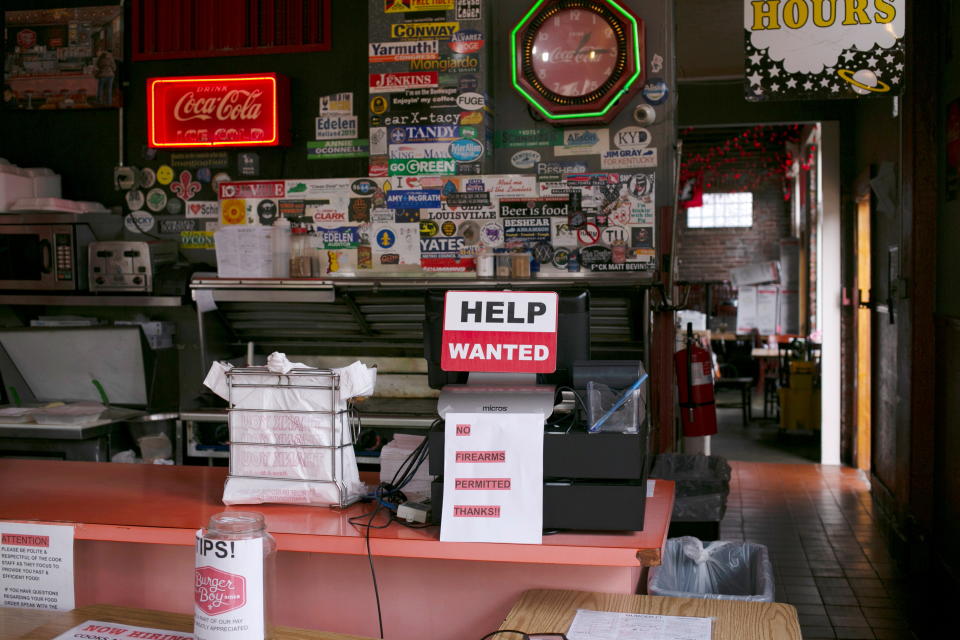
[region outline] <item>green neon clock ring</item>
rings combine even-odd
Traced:
[[[546,119],[557,124],[589,122],[609,122],[629,100],[625,100],[642,85],[644,51],[643,22],[616,0],[536,0],[511,32],[512,82],[518,93]]]

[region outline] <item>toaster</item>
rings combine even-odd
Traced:
[[[89,291],[94,292],[130,292],[153,293],[154,279],[159,268],[176,262],[178,248],[174,242],[166,241],[95,241],[88,246],[89,258],[88,269]]]

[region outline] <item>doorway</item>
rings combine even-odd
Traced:
[[[872,395],[871,363],[872,359],[872,300],[871,283],[872,253],[871,248],[872,228],[871,224],[873,206],[870,188],[868,183],[865,188],[858,188],[856,226],[856,269],[855,276],[856,302],[855,323],[856,343],[855,404],[855,431],[854,457],[856,467],[866,472],[871,469]],[[869,181],[861,179],[861,184]]]

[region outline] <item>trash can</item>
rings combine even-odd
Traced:
[[[676,485],[674,506],[669,533],[671,537],[693,535],[701,539],[714,540],[719,539],[719,524],[725,513],[731,475],[731,469],[725,458],[716,456],[665,453],[657,456],[649,477],[675,481]]]
[[[754,543],[727,541],[716,541],[704,546],[699,539],[692,537],[667,539],[661,566],[649,569],[647,589],[649,595],[694,598],[750,601],[757,602],[773,602],[775,591],[773,572],[767,549],[764,545]]]

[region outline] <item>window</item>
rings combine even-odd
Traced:
[[[753,223],[753,194],[748,192],[742,193],[721,193],[703,194],[703,207],[692,207],[687,209],[687,228],[710,228],[751,227]]]
[[[171,3],[154,0],[134,0],[132,12],[133,23],[133,57],[134,61],[287,53],[299,53],[329,50],[331,45],[330,26],[330,0],[211,0]],[[180,11],[170,4],[179,4]]]

